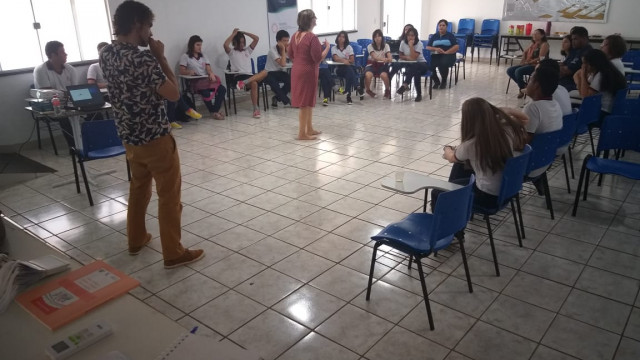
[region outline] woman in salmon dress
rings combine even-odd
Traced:
[[[312,124],[312,110],[316,102],[316,93],[318,86],[319,64],[326,56],[330,48],[329,42],[325,39],[323,50],[318,37],[311,32],[316,25],[316,16],[312,10],[309,9],[301,11],[298,15],[297,23],[300,28],[293,36],[289,46],[288,54],[293,63],[291,73],[291,106],[300,108],[299,117],[299,129],[298,140],[315,140],[317,135],[322,132],[313,129]]]

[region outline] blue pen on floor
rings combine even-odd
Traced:
[[[195,326],[190,332],[191,334],[195,334],[198,329],[198,326]]]

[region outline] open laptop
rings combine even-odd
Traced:
[[[83,84],[77,85],[67,86],[67,90],[74,109],[85,111],[97,110],[101,108],[105,105],[105,101],[101,92],[97,84]]]

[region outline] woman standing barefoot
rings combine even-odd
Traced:
[[[316,102],[316,90],[318,86],[319,63],[325,58],[330,48],[329,42],[325,39],[324,45],[323,49],[317,36],[311,32],[316,25],[316,16],[312,10],[309,9],[301,11],[298,15],[297,23],[300,29],[294,35],[292,41],[290,42],[288,54],[293,63],[291,74],[291,80],[292,84],[291,93],[291,106],[300,108],[299,117],[299,129],[298,140],[315,140],[317,135],[322,132],[313,129],[312,124],[312,110]]]

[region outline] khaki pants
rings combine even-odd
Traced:
[[[184,253],[184,249],[180,242],[181,238],[181,215],[182,211],[181,196],[181,178],[179,157],[176,143],[174,138],[169,134],[139,146],[125,144],[127,159],[130,165],[131,177],[127,219],[127,234],[130,247],[138,247],[143,245],[146,239],[145,215],[152,192],[152,178],[156,183],[156,189],[158,196],[158,217],[163,255],[164,260],[172,260],[178,258]]]

